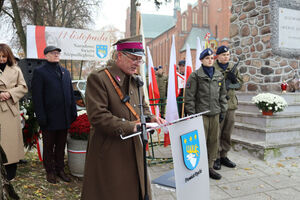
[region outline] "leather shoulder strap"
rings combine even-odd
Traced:
[[[121,101],[123,101],[124,97],[124,96],[120,88],[115,81],[108,70],[106,69],[104,70],[107,75],[111,81],[116,91],[119,96]],[[140,118],[139,115],[136,113],[134,109],[128,101],[126,101],[125,104],[132,113],[136,118],[139,122]]]

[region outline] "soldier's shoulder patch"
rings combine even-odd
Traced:
[[[222,81],[218,81],[218,86],[221,87],[222,85]]]
[[[190,88],[191,84],[189,81],[187,84],[186,82],[186,88]]]

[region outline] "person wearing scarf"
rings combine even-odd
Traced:
[[[214,162],[217,158],[217,155],[219,143],[219,124],[223,119],[224,113],[226,113],[227,107],[226,93],[226,89],[224,79],[222,73],[216,70],[213,65],[214,61],[213,51],[207,47],[200,55],[200,59],[202,63],[202,67],[192,73],[189,78],[186,85],[185,102],[185,110],[189,116],[190,115],[202,112],[209,110],[209,112],[203,115],[203,121],[206,139],[209,167],[209,174],[210,178],[218,180],[221,179],[221,175],[214,170],[213,167]]]
[[[227,156],[227,154],[231,147],[231,135],[233,131],[234,127],[235,119],[235,111],[238,107],[238,101],[236,96],[235,91],[241,89],[243,82],[242,78],[238,69],[233,69],[234,63],[229,62],[230,58],[230,52],[228,46],[219,46],[216,52],[217,56],[217,60],[214,65],[215,69],[221,72],[225,78],[227,84],[228,80],[229,81],[226,98],[228,102],[228,109],[224,117],[224,119],[220,125],[220,142],[217,159],[214,164],[214,170],[221,170],[221,164],[227,167],[231,168],[235,168],[236,164],[230,160]]]

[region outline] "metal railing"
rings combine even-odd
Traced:
[[[158,141],[153,141],[153,139],[152,135],[156,133],[154,131],[150,133],[149,134],[150,142],[148,143],[149,145],[149,152],[148,150],[149,155],[147,157],[148,161],[147,161],[149,166],[159,164],[168,163],[173,162],[173,161],[172,157],[156,157],[154,151],[154,147],[161,146],[165,145],[164,144],[164,142],[159,140],[159,135],[158,137]],[[153,106],[158,105],[160,109],[160,113],[163,118],[165,115],[165,110],[166,102],[167,98],[159,98],[157,99],[148,99],[151,101],[155,101],[159,100],[159,103],[153,104],[149,104],[149,106]],[[181,107],[181,106],[184,102],[184,97],[180,96],[181,97],[177,97],[177,105],[180,109]],[[179,111],[179,116],[181,113],[181,111]],[[150,150],[151,148],[151,152],[150,154]],[[162,133],[163,129],[161,132]]]

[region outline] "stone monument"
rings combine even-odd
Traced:
[[[241,60],[239,68],[245,83],[241,91],[238,96],[239,102],[239,108],[236,114],[236,125],[233,137],[235,150],[243,150],[253,155],[266,160],[276,158],[281,158],[300,155],[300,93],[294,92],[288,92],[281,95],[281,85],[285,80],[290,86],[295,83],[295,78],[299,77],[300,67],[300,0],[249,0],[232,0],[232,11],[230,33],[232,54],[235,61],[239,56]],[[289,107],[284,111],[271,116],[263,116],[251,101],[252,96],[262,92],[267,92],[276,93],[284,97],[288,103]]]

